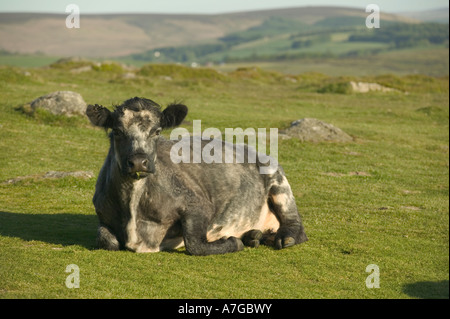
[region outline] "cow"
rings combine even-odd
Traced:
[[[221,254],[241,251],[245,246],[256,247],[261,243],[280,249],[304,242],[307,238],[291,188],[281,167],[277,167],[271,174],[260,174],[258,169],[262,161],[226,164],[222,163],[174,163],[169,155],[175,142],[160,135],[161,130],[179,126],[186,116],[189,108],[179,103],[170,104],[162,111],[160,105],[150,99],[134,97],[111,110],[98,104],[87,106],[86,113],[92,124],[105,129],[109,134],[110,148],[97,179],[93,201],[98,218],[97,243],[99,249],[114,250],[128,250],[136,252],[155,252],[177,249],[184,246],[188,254],[195,255]]]

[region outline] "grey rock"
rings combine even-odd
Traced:
[[[74,74],[77,74],[90,71],[92,70],[92,66],[90,65],[85,65],[87,66],[83,66],[76,68],[71,69],[70,72]]]
[[[353,92],[362,93],[367,93],[372,91],[391,92],[398,92],[398,90],[397,90],[383,86],[377,83],[357,82],[351,81],[349,83],[351,87]]]
[[[45,109],[53,114],[58,115],[65,115],[84,114],[86,109],[87,105],[81,95],[75,92],[69,91],[56,91],[33,100],[30,104],[33,111],[39,108]]]
[[[72,177],[84,179],[89,179],[95,176],[92,171],[74,171],[70,172],[58,171],[50,171],[43,174],[37,174],[24,176],[20,176],[15,178],[4,181],[0,184],[14,184],[26,180],[31,180],[38,181],[46,179],[56,179],[68,177]]]
[[[47,178],[62,178],[70,176],[73,177],[78,178],[89,179],[94,177],[94,175],[92,171],[75,171],[71,172],[57,171],[50,171],[46,173],[45,173],[42,178],[46,179]]]
[[[304,142],[312,142],[316,143],[321,142],[339,142],[343,143],[352,142],[353,138],[339,128],[336,127],[328,123],[312,118],[306,118],[298,120],[291,123],[291,127],[279,133],[285,134],[293,138],[297,138]]]

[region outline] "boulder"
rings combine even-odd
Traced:
[[[58,171],[50,171],[43,174],[37,174],[24,176],[20,176],[15,178],[4,181],[0,184],[15,184],[19,182],[28,180],[33,181],[39,181],[47,179],[58,179],[67,177],[71,177],[83,179],[91,179],[96,175],[91,171],[74,171],[70,172]]]
[[[293,138],[297,138],[304,142],[312,142],[316,143],[321,142],[339,142],[344,143],[353,141],[353,138],[339,128],[314,118],[306,118],[298,120],[291,123],[291,127],[279,133],[285,134]]]
[[[391,92],[395,92],[399,90],[397,90],[383,86],[377,83],[359,82],[350,81],[349,83],[353,92],[360,93],[367,93],[372,91]]]
[[[75,92],[69,91],[57,91],[40,97],[32,101],[30,105],[33,111],[39,108],[46,110],[56,115],[65,115],[70,116],[76,114],[84,114],[87,106],[81,95]]]

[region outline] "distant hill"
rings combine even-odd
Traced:
[[[450,23],[449,22],[449,8],[447,7],[448,8],[443,8],[434,10],[430,10],[418,12],[405,12],[399,13],[399,15],[421,21],[426,22]]]
[[[334,8],[306,8],[297,15],[293,15],[290,11],[276,10],[277,15],[258,12],[258,17],[263,19],[260,23],[243,30],[235,31],[211,41],[196,44],[163,46],[135,54],[128,55],[125,60],[144,63],[153,62],[178,62],[195,65],[204,64],[239,62],[252,62],[297,60],[307,58],[345,58],[368,57],[391,51],[415,48],[428,48],[433,47],[443,49],[448,48],[448,41],[449,37],[448,24],[428,23],[422,23],[417,20],[401,18],[390,15],[382,14],[381,21],[381,29],[370,29],[366,27],[366,13],[359,10],[338,10]],[[255,13],[246,13],[250,18]]]
[[[67,15],[28,13],[0,13],[0,51],[4,53],[37,54],[52,56],[74,56],[111,58],[125,56],[135,57],[155,54],[155,50],[159,49],[159,55],[164,50],[201,44],[211,46],[202,48],[209,56],[202,60],[214,58],[214,54],[220,53],[216,58],[221,59],[227,53],[223,50],[234,50],[235,55],[247,56],[248,52],[263,53],[258,51],[263,47],[261,41],[271,41],[267,54],[272,55],[274,47],[280,46],[279,52],[286,52],[286,45],[295,50],[303,47],[307,49],[308,41],[323,41],[323,52],[327,52],[326,39],[319,36],[316,31],[321,29],[324,33],[331,28],[355,27],[363,25],[367,13],[360,9],[337,7],[301,7],[295,8],[212,15],[125,14],[91,15],[81,13],[81,27],[77,29],[66,29],[65,22]],[[416,22],[413,18],[383,13],[382,22]],[[316,32],[313,39],[308,39],[308,30]],[[189,56],[189,52],[183,58],[189,61]],[[341,48],[333,44],[337,51]],[[337,36],[345,37],[345,33]],[[341,28],[343,33],[348,32]]]

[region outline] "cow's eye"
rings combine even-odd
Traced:
[[[155,137],[156,136],[160,135],[162,129],[160,128],[156,128],[158,129],[152,129],[149,134],[148,137],[151,138]]]

